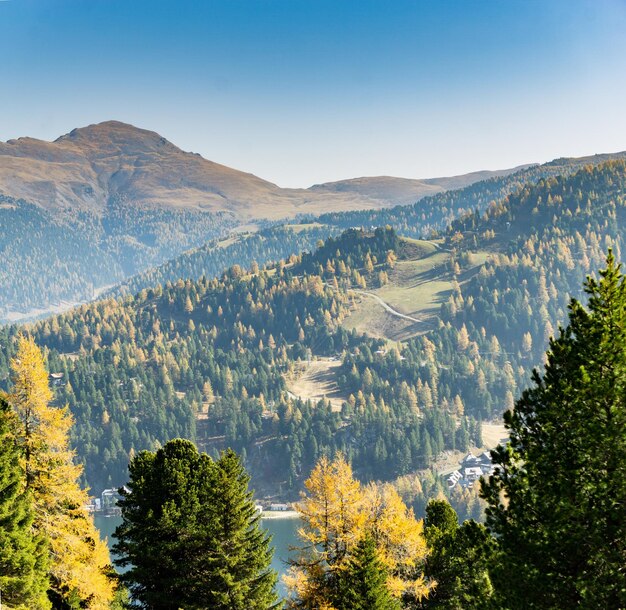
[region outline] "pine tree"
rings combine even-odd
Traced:
[[[51,607],[46,595],[48,587],[47,568],[47,551],[45,540],[35,532],[32,526],[34,515],[31,494],[26,491],[24,473],[21,466],[20,453],[14,434],[16,424],[14,415],[6,401],[0,397],[0,588],[3,604],[16,610],[45,609]]]
[[[231,451],[225,452],[217,462],[200,453],[190,441],[175,438],[156,452],[143,451],[134,458],[129,467],[130,477],[127,489],[122,490],[122,523],[114,533],[118,541],[113,550],[120,556],[116,564],[131,568],[121,576],[131,592],[135,607],[156,610],[203,610],[207,609],[242,610],[249,608],[267,609],[276,606],[274,589],[277,575],[270,569],[271,553],[268,536],[260,529],[259,518],[247,488],[248,478],[238,457]]]
[[[418,606],[425,609],[435,608],[450,610],[475,610],[489,607],[492,591],[492,587],[488,572],[489,563],[492,559],[494,542],[483,525],[472,521],[466,521],[459,527],[457,514],[446,500],[430,500],[426,508],[425,533],[430,553],[426,561],[426,574],[436,585],[430,595]]]
[[[218,610],[245,610],[252,608],[261,610],[276,607],[277,599],[274,590],[277,578],[275,572],[269,568],[273,552],[268,534],[260,528],[260,517],[255,507],[251,493],[248,488],[249,478],[238,456],[231,450],[226,450],[216,463],[216,475],[212,508],[215,520],[213,532],[213,555],[210,560],[212,587],[205,599],[206,607]]]
[[[510,434],[510,443],[492,453],[497,471],[482,488],[483,497],[487,500],[487,525],[497,535],[501,557],[492,570],[501,607],[546,609],[569,607],[602,608],[623,608],[626,604],[626,443],[626,282],[610,252],[600,281],[588,279],[585,287],[589,297],[588,310],[574,299],[569,305],[569,324],[550,345],[544,373],[533,372],[533,387],[524,392],[512,411],[505,414],[505,422]]]
[[[131,567],[120,577],[130,590],[136,607],[158,610],[176,610],[180,607],[197,607],[187,603],[197,603],[197,585],[190,577],[197,569],[208,550],[206,525],[197,518],[197,514],[213,479],[210,459],[200,456],[192,442],[178,439],[169,442],[155,453],[142,451],[129,464],[130,479],[127,488],[121,490],[122,523],[115,532],[116,544],[113,551],[121,558],[115,562],[122,567]]]
[[[356,546],[344,569],[340,574],[338,588],[339,594],[333,605],[338,610],[399,610],[400,606],[399,602],[391,596],[387,586],[387,575],[385,567],[378,558],[376,544],[371,536],[366,535]]]

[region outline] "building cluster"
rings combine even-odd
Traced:
[[[90,512],[107,515],[108,516],[118,515],[121,513],[121,509],[119,508],[118,503],[121,498],[118,489],[110,488],[112,489],[105,489],[101,494],[100,498],[92,498],[90,504],[84,507]]]
[[[471,452],[460,461],[460,467],[447,476],[448,489],[452,489],[458,485],[464,488],[470,487],[483,476],[487,477],[493,473],[494,469],[491,458],[490,452],[486,451],[475,457]]]

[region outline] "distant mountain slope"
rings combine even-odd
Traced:
[[[17,199],[23,199],[49,210],[87,210],[103,215],[110,199],[116,198],[144,206],[214,211],[227,211],[240,218],[273,215],[267,205],[287,215],[298,205],[304,203],[303,199],[255,176],[214,163],[194,154],[184,152],[156,133],[113,121],[74,130],[51,143],[24,137],[0,145],[0,192]]]
[[[370,209],[351,212],[340,212],[325,214],[315,218],[321,222],[343,228],[357,226],[372,227],[389,225],[405,236],[423,238],[439,233],[460,216],[477,210],[484,211],[491,202],[503,199],[526,185],[535,183],[541,179],[553,176],[567,176],[588,165],[595,166],[610,160],[626,159],[626,151],[578,158],[562,158],[540,165],[528,166],[509,174],[502,172],[490,178],[453,190],[449,190],[424,197],[412,205],[400,205],[383,209]],[[453,185],[455,178],[436,180]],[[461,185],[462,177],[455,183]]]
[[[338,232],[337,228],[313,223],[305,225],[278,225],[252,233],[244,233],[230,236],[225,239],[212,241],[200,247],[192,249],[154,268],[149,269],[115,286],[102,295],[117,297],[128,294],[133,295],[144,289],[183,279],[198,280],[202,277],[210,278],[219,276],[235,265],[248,270],[255,263],[262,267],[267,264],[275,263],[292,255],[314,250],[319,242]]]
[[[315,185],[310,190],[317,192],[350,193],[356,193],[371,200],[391,202],[398,205],[407,205],[415,202],[429,195],[452,189],[461,189],[477,182],[486,180],[490,178],[510,175],[528,167],[528,164],[514,168],[494,171],[480,171],[452,177],[424,179],[409,179],[385,176],[357,178]]]
[[[324,185],[308,189],[285,189],[255,176],[207,160],[199,155],[183,151],[156,133],[113,120],[74,130],[51,143],[27,137],[0,143],[0,193],[8,197],[24,200],[56,213],[86,211],[105,216],[110,199],[132,202],[135,206],[168,208],[228,213],[238,220],[286,218],[298,213],[312,213],[382,207],[398,203],[412,202],[428,193],[459,186],[482,179],[483,173],[426,181],[391,178],[379,179],[364,178],[355,180],[352,188]]]
[[[595,163],[620,155],[606,155],[583,159],[562,159],[540,166],[496,172],[497,176],[478,182],[485,171],[458,177],[415,180],[396,178],[361,178],[304,189],[283,189],[262,179],[203,159],[200,155],[184,152],[156,133],[113,121],[74,130],[51,143],[24,137],[0,145],[0,322],[23,320],[94,298],[101,290],[161,264],[183,252],[246,227],[265,227],[287,218],[317,219],[321,213],[323,225],[331,225],[326,235],[351,226],[393,226],[404,235],[418,237],[440,231],[459,216],[476,209],[485,209],[491,201],[502,199],[526,183],[547,176],[568,173],[586,163]],[[182,266],[214,273],[220,257],[202,262],[208,253],[200,252]],[[470,186],[422,197],[428,191],[462,187],[470,181]],[[414,205],[390,207],[393,203],[413,201],[423,197]],[[267,260],[259,241],[259,260]]]

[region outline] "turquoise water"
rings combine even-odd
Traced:
[[[297,533],[297,529],[300,523],[299,519],[288,519],[274,518],[262,520],[263,527],[268,530],[272,537],[272,544],[275,550],[272,562],[272,567],[278,572],[279,578],[279,582],[277,588],[278,593],[283,598],[286,594],[286,590],[280,578],[287,570],[286,562],[289,557],[289,547],[298,544]],[[120,517],[107,517],[95,515],[95,523],[102,536],[107,538],[110,546],[114,543],[113,536],[114,531],[121,521]]]

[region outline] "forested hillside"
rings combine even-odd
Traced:
[[[344,450],[361,478],[392,479],[427,466],[444,448],[466,450],[471,443],[480,444],[480,421],[501,415],[528,380],[530,369],[541,362],[547,339],[564,319],[569,295],[580,295],[581,277],[601,265],[608,245],[621,255],[626,184],[626,163],[622,161],[585,168],[571,176],[546,179],[457,222],[442,245],[447,262],[436,270],[453,288],[443,296],[437,316],[411,339],[401,344],[359,335],[342,327],[349,313],[363,306],[355,289],[376,289],[404,259],[430,255],[388,229],[348,231],[309,254],[298,255],[267,269],[233,267],[217,279],[169,281],[120,300],[108,299],[35,324],[31,329],[36,341],[45,347],[59,403],[68,402],[76,418],[75,441],[93,490],[124,482],[129,455],[177,436],[190,437],[211,452],[230,445],[243,454],[258,490],[289,496],[324,451]],[[317,356],[337,361],[331,370],[340,400],[306,403],[290,391],[290,382]],[[0,366],[4,379],[17,327],[4,327],[0,336],[4,349]]]
[[[111,289],[103,296],[118,296],[124,294],[135,294],[141,290],[181,278],[195,280],[205,277],[215,277],[236,264],[247,270],[255,264],[261,265],[286,259],[293,254],[313,250],[329,236],[341,231],[336,227],[312,223],[303,225],[282,225],[261,230],[254,233],[236,234],[221,240],[214,240],[202,246],[184,253],[159,266],[132,277]]]
[[[427,436],[434,452],[455,444],[458,436],[453,418],[444,412],[421,413],[414,401],[400,400],[388,405],[376,402],[366,386],[355,393],[342,412],[335,412],[328,404],[316,406],[287,398],[284,375],[311,355],[376,351],[382,343],[352,336],[338,325],[350,306],[350,293],[324,285],[333,274],[302,273],[298,256],[290,264],[248,275],[236,266],[220,279],[179,282],[148,290],[122,302],[106,300],[39,323],[32,328],[36,341],[48,348],[49,369],[57,375],[58,402],[68,402],[76,417],[76,441],[80,457],[85,461],[87,479],[95,490],[124,481],[129,454],[176,436],[193,437],[209,449],[231,446],[247,455],[258,483],[290,489],[324,450],[344,449],[366,476],[386,477],[410,470],[413,464],[427,465],[422,448]],[[369,235],[354,231],[332,245],[335,252],[345,247],[345,277],[367,278],[366,260],[384,261],[395,238],[391,232],[381,230]],[[372,464],[370,445],[363,440],[370,437],[380,438],[388,455],[379,466]],[[3,344],[9,343],[17,328],[4,328]],[[325,258],[318,258],[314,266],[320,266]]]
[[[318,218],[309,211],[303,218],[324,238],[349,227],[393,226],[400,234],[410,237],[427,237],[442,231],[459,216],[486,207],[538,178],[570,173],[586,163],[596,164],[620,154],[574,159],[561,159],[539,166],[534,166],[424,198],[412,205],[389,208],[399,179],[387,179],[375,189],[378,195],[370,197],[348,188],[281,189],[255,177],[210,162],[180,150],[156,134],[114,121],[76,130],[52,143],[24,138],[0,146],[0,228],[0,323],[32,319],[96,298],[104,290],[128,280],[128,293],[181,276],[189,280],[220,273],[233,263],[248,266],[254,259],[261,264],[311,248],[304,236],[286,233],[279,249],[270,238],[247,242],[254,251],[254,258],[246,257],[244,248],[220,252],[207,242],[225,237],[242,225],[262,228],[308,210],[333,211]],[[454,188],[481,178],[480,174],[443,180],[441,188]],[[201,249],[169,263],[165,263],[195,246]]]
[[[59,216],[22,200],[16,200],[0,196],[0,322],[18,319],[26,314],[37,315],[37,309],[45,310],[63,301],[74,302],[94,299],[96,289],[117,283],[129,276],[156,265],[179,254],[184,250],[204,243],[208,240],[225,234],[232,225],[232,219],[224,215],[161,209],[150,210],[132,206],[120,200],[110,200],[105,216],[97,216],[81,210],[66,216]]]
[[[408,237],[426,238],[441,233],[458,217],[476,210],[484,211],[491,202],[499,201],[528,184],[532,184],[543,178],[568,175],[587,165],[596,165],[612,159],[622,159],[626,157],[626,153],[622,153],[595,155],[590,157],[557,159],[548,163],[528,167],[509,175],[495,177],[481,181],[458,190],[452,190],[426,197],[409,206],[398,206],[381,210],[367,210],[351,212],[325,214],[319,217],[319,222],[330,224],[342,228],[356,226],[371,227],[391,225],[401,234]]]

